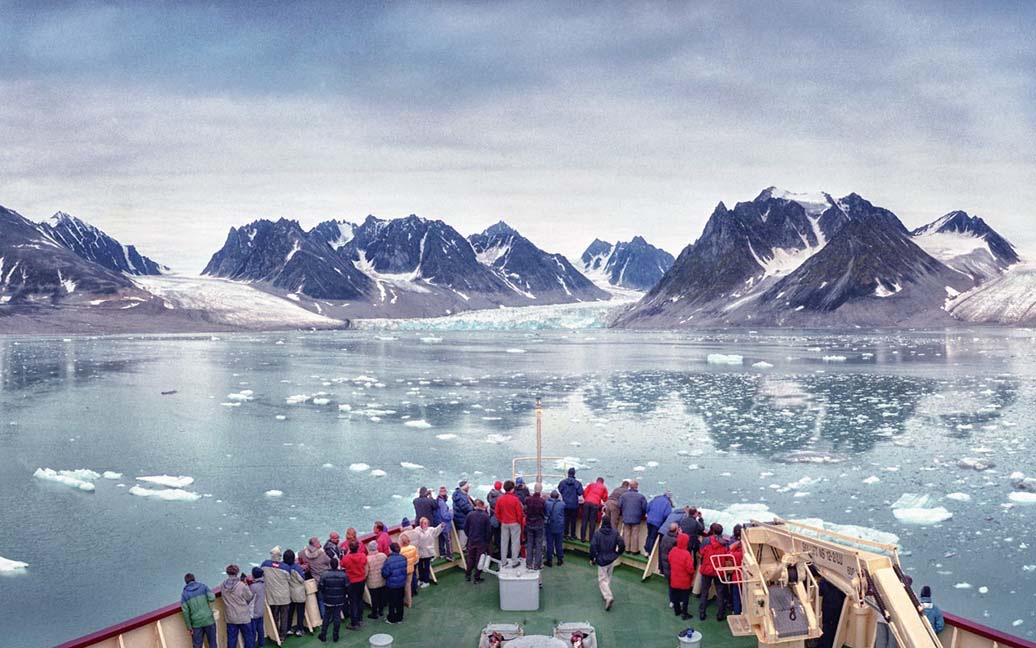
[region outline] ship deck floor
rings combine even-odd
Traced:
[[[616,603],[606,612],[597,587],[596,568],[590,565],[586,556],[578,552],[568,552],[563,567],[544,568],[539,611],[505,612],[499,609],[498,585],[494,577],[486,576],[486,582],[476,585],[466,582],[462,570],[450,568],[438,574],[438,583],[422,590],[405,612],[403,624],[390,625],[381,620],[365,619],[359,631],[341,630],[340,645],[367,646],[371,635],[384,632],[394,638],[393,648],[441,647],[446,648],[477,648],[482,627],[489,623],[521,623],[526,634],[550,634],[555,624],[561,622],[590,622],[597,631],[599,644],[604,648],[674,648],[678,643],[677,636],[683,628],[692,627],[704,634],[703,643],[710,648],[754,648],[757,644],[755,637],[732,637],[726,623],[715,621],[715,602],[710,607],[708,621],[682,620],[669,609],[666,583],[658,576],[642,582],[641,571],[627,566],[617,566],[611,584]],[[323,645],[315,634],[285,639],[284,648],[309,648]],[[691,608],[696,614],[697,598],[691,597]]]

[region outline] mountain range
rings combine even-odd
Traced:
[[[944,325],[953,321],[947,309],[947,300],[997,277],[1020,259],[1012,246],[980,219],[959,211],[951,213],[922,228],[910,232],[893,212],[874,205],[855,193],[836,199],[826,193],[798,194],[769,187],[752,200],[738,203],[731,210],[721,201],[714,210],[698,240],[686,247],[660,281],[637,303],[618,316],[615,324],[620,327],[653,328],[728,326],[885,326]]]
[[[675,258],[639,237],[613,244],[595,238],[575,265],[560,254],[546,252],[503,221],[467,238],[443,221],[411,216],[387,220],[369,216],[358,224],[332,219],[306,230],[293,220],[259,220],[230,230],[222,247],[212,256],[201,278],[169,277],[164,266],[76,217],[60,212],[42,224],[0,206],[0,331],[38,331],[221,330],[246,328],[341,327],[356,318],[434,317],[471,310],[538,305],[606,303],[615,293],[627,300],[646,290],[638,302],[609,307],[611,326],[633,328],[752,326],[938,326],[964,322],[1036,324],[1036,269],[1022,265],[1014,247],[980,218],[957,210],[910,231],[894,213],[853,193],[837,199],[826,193],[800,194],[769,187],[751,201],[717,205],[701,234]]]

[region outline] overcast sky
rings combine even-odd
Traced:
[[[223,243],[228,227],[260,218],[293,217],[307,226],[329,218],[398,217],[412,213],[445,220],[467,235],[503,218],[546,249],[577,256],[593,238],[627,240],[638,233],[675,254],[696,238],[716,203],[750,200],[769,184],[800,191],[857,192],[916,226],[957,208],[979,214],[1027,253],[1036,247],[1036,7],[1031,2],[921,3],[435,3],[243,3],[240,7],[190,3],[14,3],[0,2],[0,203],[38,221],[61,209],[79,216],[178,270],[197,272]]]

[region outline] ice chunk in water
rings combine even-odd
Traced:
[[[839,355],[830,355],[829,356],[825,356],[822,358],[822,362],[833,363],[847,362],[847,357]]]
[[[93,479],[101,477],[96,473],[82,469],[78,470],[66,470],[58,471],[48,468],[38,468],[34,473],[34,477],[41,480],[62,484],[86,492],[94,492],[95,486],[89,478],[84,478],[85,473],[91,473],[94,475]]]
[[[957,583],[953,586],[957,589],[971,589],[972,587],[973,586],[969,583],[965,582],[959,582],[961,583]]]
[[[516,348],[508,348],[510,349],[506,349],[506,353],[515,354],[522,354],[526,353],[526,349]]]
[[[311,397],[305,394],[298,394],[296,395],[292,395],[286,398],[286,404],[291,405],[299,404],[307,402]]]
[[[404,425],[408,427],[420,429],[428,429],[434,426],[423,419],[418,419],[416,420],[412,420],[406,421]]]
[[[375,477],[384,477],[388,474],[383,470],[379,469],[375,469],[370,471],[370,476]]]
[[[707,364],[734,365],[739,365],[743,364],[743,356],[735,354],[717,354],[708,354],[707,359]]]
[[[424,468],[424,466],[420,464],[405,461],[400,463],[400,466],[405,469],[412,470],[416,470]]]
[[[172,489],[150,489],[136,485],[129,489],[130,494],[137,496],[154,498],[166,501],[181,501],[192,502],[201,499],[200,494],[184,490],[178,488]]]
[[[29,566],[28,563],[9,559],[0,556],[0,573],[17,572],[23,572]]]
[[[370,466],[365,463],[359,462],[350,464],[349,469],[355,472],[365,472],[369,470]]]
[[[955,493],[950,493],[945,496],[947,500],[948,499],[955,501],[965,502],[969,502],[973,499],[969,494],[961,492],[953,492]]]
[[[1036,504],[1036,493],[1019,491],[1009,493],[1009,499],[1014,503],[1026,505]]]
[[[312,403],[315,405],[322,406],[330,404],[330,399],[324,397],[312,398]]]
[[[123,474],[118,472],[107,470],[109,471],[105,471],[102,475],[104,479],[113,480],[117,480],[122,478]]]
[[[751,365],[755,368],[762,369],[769,369],[774,367],[774,365],[768,362],[764,361],[760,361]]]
[[[988,470],[996,466],[993,462],[988,460],[969,457],[965,457],[959,460],[958,465],[960,468],[971,469],[982,472]]]
[[[436,438],[440,440],[449,440],[456,439],[458,435],[451,433],[436,434]]]
[[[868,485],[872,485],[880,482],[880,478],[877,477],[872,475],[867,478],[863,480],[863,483]]]
[[[264,496],[271,498],[282,497],[284,493],[280,490],[276,489],[272,489],[265,492]]]
[[[485,437],[484,441],[488,443],[495,444],[501,444],[506,442],[510,440],[512,436],[499,434],[493,433],[495,434],[490,434]]]
[[[931,496],[905,493],[892,505],[893,513],[897,520],[907,524],[928,525],[940,523],[952,518],[952,513],[943,507],[933,505]]]
[[[136,477],[137,480],[155,484],[172,488],[182,488],[191,484],[194,482],[194,478],[189,476],[181,476],[160,475],[156,476],[150,476]]]

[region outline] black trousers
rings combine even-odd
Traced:
[[[681,589],[669,588],[670,600],[673,604],[673,609],[675,614],[687,614],[691,589]]]
[[[473,541],[469,538],[467,549],[467,560],[466,577],[470,579],[474,571],[474,579],[481,579],[482,572],[477,568],[478,563],[482,555],[488,552],[488,547],[482,543]]]
[[[365,581],[354,583],[350,582],[348,586],[348,591],[349,595],[348,599],[351,625],[355,626],[361,624],[363,609],[363,596],[365,585]]]
[[[335,642],[339,640],[341,621],[343,606],[335,606],[325,605],[325,613],[323,620],[319,638],[324,641],[327,636],[328,627],[333,624],[333,638]]]
[[[387,620],[390,622],[399,622],[403,620],[404,600],[404,588],[386,588],[388,603],[388,613]]]
[[[574,539],[576,536],[577,523],[579,510],[578,507],[570,509],[566,507],[564,510],[564,516],[565,522],[564,535],[565,537]]]
[[[432,558],[419,558],[417,567],[418,571],[418,581],[424,583],[429,583],[431,580],[431,569],[430,569]]]
[[[701,581],[701,592],[699,610],[700,617],[706,616],[708,605],[710,588],[714,583],[716,594],[716,599],[718,607],[717,612],[717,618],[723,618],[726,605],[726,587],[720,580],[718,576],[708,576],[703,574]]]
[[[600,511],[600,506],[590,503],[584,502],[581,509],[582,519],[579,538],[585,542],[589,542],[597,528],[597,523]]]
[[[289,630],[289,614],[291,607],[291,603],[282,605],[271,605],[271,611],[274,623],[280,637],[286,636]]]
[[[384,615],[386,603],[386,589],[383,585],[383,587],[369,589],[371,600],[372,613],[376,618]]]

